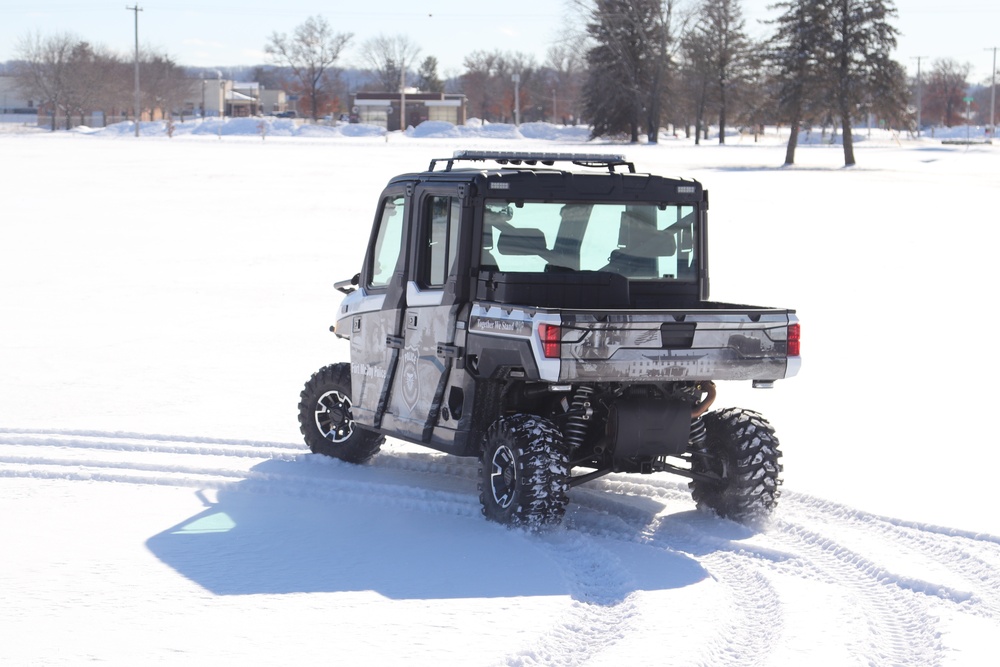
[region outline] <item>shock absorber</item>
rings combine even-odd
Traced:
[[[689,449],[693,451],[700,449],[707,438],[707,431],[702,418],[700,415],[692,419],[691,426],[691,431],[689,441]]]
[[[593,411],[590,398],[594,391],[592,387],[587,385],[580,385],[577,389],[571,404],[564,428],[564,441],[571,451],[575,451],[584,442],[589,424]]]
[[[695,405],[692,409],[692,415],[691,432],[689,440],[689,448],[692,450],[697,450],[703,445],[707,437],[707,432],[702,418],[714,402],[716,395],[716,389],[714,383],[710,381],[702,385],[697,385],[696,388],[699,393],[699,398],[702,393],[706,394],[705,398]]]

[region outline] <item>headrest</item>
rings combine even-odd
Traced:
[[[548,250],[544,233],[540,229],[530,228],[509,228],[502,231],[497,242],[497,250],[504,255],[544,255]]]
[[[647,258],[673,256],[676,252],[676,241],[674,232],[669,230],[660,231],[646,228],[638,228],[631,231],[627,253],[633,256]]]

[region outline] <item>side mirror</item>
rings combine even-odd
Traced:
[[[335,289],[345,294],[349,294],[355,291],[360,282],[360,273],[356,273],[351,279],[347,280],[339,281],[334,284]]]

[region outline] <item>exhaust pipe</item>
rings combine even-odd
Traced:
[[[694,405],[692,409],[692,419],[697,419],[710,409],[716,398],[716,387],[713,381],[709,381],[701,386],[702,391],[707,394],[701,402]]]

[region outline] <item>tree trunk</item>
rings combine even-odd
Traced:
[[[725,144],[726,111],[726,89],[724,84],[720,84],[720,96],[719,119],[719,144]]]
[[[650,97],[648,101],[647,124],[647,141],[652,144],[657,144],[660,124],[661,105],[660,92],[660,75],[658,72],[650,93]]]
[[[853,136],[851,126],[851,118],[849,112],[842,114],[842,123],[843,145],[845,162],[845,166],[855,166],[855,159],[853,145]]]
[[[794,158],[797,145],[798,137],[800,126],[800,122],[797,118],[792,121],[790,128],[790,135],[786,151],[784,166],[789,166],[794,165]]]

